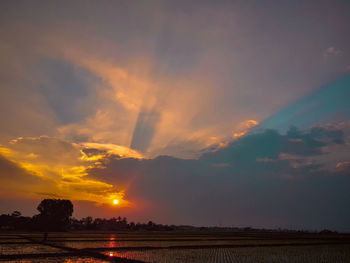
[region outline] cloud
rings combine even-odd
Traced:
[[[296,228],[323,228],[331,225],[339,229],[347,229],[347,221],[350,217],[350,213],[343,208],[349,195],[347,190],[350,180],[327,168],[322,160],[318,162],[317,157],[329,155],[323,149],[331,146],[348,147],[342,139],[344,135],[340,130],[322,127],[318,127],[304,132],[291,127],[286,136],[272,130],[245,135],[224,148],[205,154],[197,160],[187,160],[164,156],[153,159],[121,159],[110,156],[103,169],[93,168],[88,170],[89,176],[126,186],[129,199],[137,206],[147,205],[147,209],[138,211],[129,211],[130,218],[144,218],[148,217],[160,222],[185,224],[193,222],[198,225],[213,225],[218,224],[247,226],[274,227],[278,226]],[[343,219],[339,220],[339,212]]]
[[[337,163],[336,168],[336,172],[341,174],[350,175],[350,162],[348,161],[344,162],[341,162]]]
[[[227,163],[217,163],[212,165],[214,166],[212,167],[230,167],[231,165]]]
[[[87,142],[79,144],[84,147],[83,152],[86,154],[90,153],[90,157],[98,156],[98,153],[114,155],[118,156],[120,158],[135,158],[137,159],[144,158],[143,155],[135,150],[123,146],[111,144],[106,144],[96,143]]]
[[[1,198],[7,197],[10,195],[16,197],[27,197],[27,198],[32,196],[33,190],[40,189],[40,184],[42,187],[43,182],[37,177],[29,173],[24,169],[18,166],[16,163],[12,162],[0,155],[0,177],[1,185],[0,183],[1,194]]]
[[[337,19],[319,19],[334,16],[328,6],[318,5],[312,13],[309,5],[288,4],[289,8],[278,5],[262,10],[259,3],[247,4],[242,2],[213,4],[205,0],[198,9],[196,4],[185,3],[188,9],[184,10],[181,3],[151,1],[146,5],[124,3],[124,9],[117,3],[94,4],[83,8],[77,3],[73,5],[47,3],[30,7],[26,4],[6,4],[7,12],[2,14],[0,51],[3,58],[1,69],[2,82],[1,119],[4,127],[0,133],[1,142],[20,136],[55,136],[77,142],[89,141],[99,143],[110,143],[128,147],[132,144],[135,125],[141,112],[157,112],[160,118],[154,128],[152,140],[146,140],[148,157],[169,153],[178,156],[194,157],[196,152],[207,145],[209,138],[215,137],[220,139],[242,134],[237,125],[246,120],[261,121],[283,106],[314,90],[343,72],[343,63],[325,66],[320,63],[319,54],[324,52],[324,46],[339,47],[347,55],[348,38],[344,38],[347,28]],[[339,4],[333,4],[337,14],[346,14],[347,7]],[[285,19],[300,13],[306,13],[295,24]],[[285,15],[276,17],[280,22],[272,25],[270,19],[277,13]],[[315,25],[323,29],[317,34],[313,34]],[[174,142],[182,142],[182,147],[175,147]],[[274,31],[261,30],[273,27]],[[204,134],[200,139],[194,140],[200,134]],[[297,51],[290,52],[290,45]],[[310,24],[310,16],[316,22]],[[206,17],[212,18],[209,24]],[[330,44],[329,35],[333,36]]]
[[[342,52],[339,50],[333,47],[330,47],[326,49],[324,53],[325,58],[326,57],[337,56],[341,54]]]
[[[249,120],[239,123],[235,133],[233,134],[233,138],[238,138],[244,135],[251,129],[259,124],[259,122],[254,120]]]
[[[339,162],[338,164],[337,162],[336,168],[349,167],[350,163],[350,162]]]
[[[110,204],[112,199],[119,199],[121,207],[126,207],[132,205],[125,197],[125,189],[115,185],[110,184],[100,180],[93,179],[88,176],[87,169],[94,167],[98,167],[103,168],[102,161],[112,155],[119,158],[132,157],[142,158],[140,154],[133,150],[120,146],[109,144],[103,145],[95,143],[78,144],[47,136],[39,137],[22,137],[12,140],[6,145],[0,148],[4,164],[9,163],[3,169],[1,184],[6,185],[11,181],[11,191],[6,193],[8,197],[13,195],[24,197],[27,193],[32,197],[58,196],[62,198],[68,198],[73,200],[88,201],[98,204]],[[26,191],[22,193],[23,187]]]

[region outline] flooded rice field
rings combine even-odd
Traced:
[[[235,262],[239,263],[252,262],[345,262],[350,262],[350,235],[334,234],[329,235],[296,233],[239,233],[225,232],[221,233],[213,232],[173,232],[76,232],[50,233],[45,241],[43,233],[0,233],[0,261],[5,262],[157,262],[164,263],[183,262],[197,263],[205,262],[222,263]]]

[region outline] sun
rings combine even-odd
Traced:
[[[119,200],[115,199],[114,198],[113,202],[116,206],[119,202]]]

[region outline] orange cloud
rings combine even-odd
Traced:
[[[238,138],[245,135],[250,129],[258,125],[259,123],[258,121],[252,120],[248,120],[243,122],[242,122],[238,124],[237,128],[238,132],[236,132],[233,134],[233,138]]]
[[[86,149],[92,149],[103,150],[107,152],[108,154],[112,154],[117,155],[122,158],[130,158],[141,159],[145,157],[142,154],[137,151],[124,146],[123,146],[112,144],[92,143],[87,142],[85,143],[81,143],[82,146]],[[83,158],[85,158],[84,155]]]
[[[336,168],[350,168],[350,162],[338,162],[336,166]]]
[[[118,199],[120,202],[118,207],[125,207],[133,205],[126,198],[126,189],[119,189],[115,186],[106,182],[100,180],[87,177],[87,169],[92,168],[96,166],[95,162],[111,154],[117,155],[121,158],[129,157],[136,158],[142,158],[142,155],[133,150],[120,146],[109,144],[102,145],[95,143],[78,144],[70,143],[66,141],[51,137],[43,136],[39,137],[18,138],[9,142],[5,147],[0,147],[0,154],[26,172],[26,177],[36,179],[38,183],[34,185],[24,185],[20,182],[11,184],[11,191],[18,193],[19,190],[27,194],[44,197],[47,195],[54,195],[58,197],[67,198],[74,200],[89,201],[99,204],[110,204],[111,200]],[[83,150],[92,149],[104,151],[104,154],[100,153],[87,156]],[[0,178],[2,186],[4,184],[4,178]],[[6,178],[7,181],[12,178]]]

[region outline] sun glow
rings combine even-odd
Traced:
[[[119,200],[115,199],[113,201],[114,206],[115,204],[116,206],[119,202]]]

